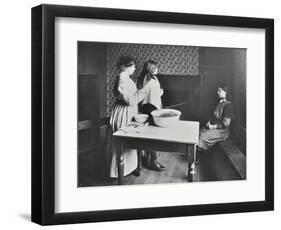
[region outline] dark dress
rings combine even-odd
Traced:
[[[218,125],[218,129],[210,129],[203,127],[200,131],[199,141],[198,146],[202,149],[208,150],[209,148],[213,146],[217,143],[221,141],[223,141],[229,137],[229,127],[230,126],[226,127],[225,126],[222,119],[227,118],[233,119],[234,117],[233,104],[229,101],[224,101],[218,103],[214,111],[212,118],[210,119],[210,123],[213,125]]]

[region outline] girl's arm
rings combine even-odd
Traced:
[[[229,127],[231,122],[231,118],[224,117],[222,120],[222,122],[224,126],[224,128]]]
[[[226,117],[222,119],[221,123],[215,124],[213,125],[209,124],[209,129],[223,129],[229,127],[229,126],[231,122],[231,118],[228,118]]]
[[[231,122],[232,118],[234,118],[234,114],[233,107],[232,103],[230,103],[225,106],[223,114],[223,118],[221,120],[216,126],[217,129],[223,129],[229,127]]]
[[[160,83],[157,77],[155,75],[154,77],[155,81],[159,84],[160,88],[160,97],[163,96],[164,92],[163,88],[162,88]]]
[[[219,129],[223,129],[229,127],[231,122],[232,118],[234,118],[234,114],[233,107],[232,103],[230,103],[225,106],[222,119],[216,124],[211,127],[212,128]]]

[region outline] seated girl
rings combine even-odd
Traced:
[[[234,117],[233,106],[230,100],[230,89],[228,85],[223,85],[218,87],[217,94],[219,100],[216,106],[212,116],[205,126],[205,127],[200,130],[200,133],[198,146],[199,150],[207,150],[213,146],[217,143],[224,140],[229,137],[229,128],[231,121]]]

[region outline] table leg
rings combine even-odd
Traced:
[[[121,142],[120,138],[117,145],[118,146],[117,149],[118,149],[117,152],[117,157],[118,173],[118,184],[121,185],[123,184],[124,170],[124,144],[122,140]]]
[[[137,168],[136,175],[139,176],[141,175],[142,163],[142,150],[138,149],[137,150]]]
[[[195,181],[195,179],[197,176],[197,169],[195,161],[196,162],[197,153],[196,149],[196,145],[195,144],[191,146],[193,146],[192,153],[191,151],[189,152],[187,147],[188,154],[187,152],[188,156],[188,171],[187,169],[188,175],[188,181],[191,182]]]

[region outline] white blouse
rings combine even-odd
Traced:
[[[146,104],[149,103],[153,105],[158,109],[162,108],[162,104],[161,97],[163,94],[163,90],[162,90],[159,82],[157,78],[151,78],[151,80],[147,83],[146,87],[147,85],[148,90],[146,95],[142,102],[142,104]],[[145,85],[147,81],[145,77],[144,84]]]

